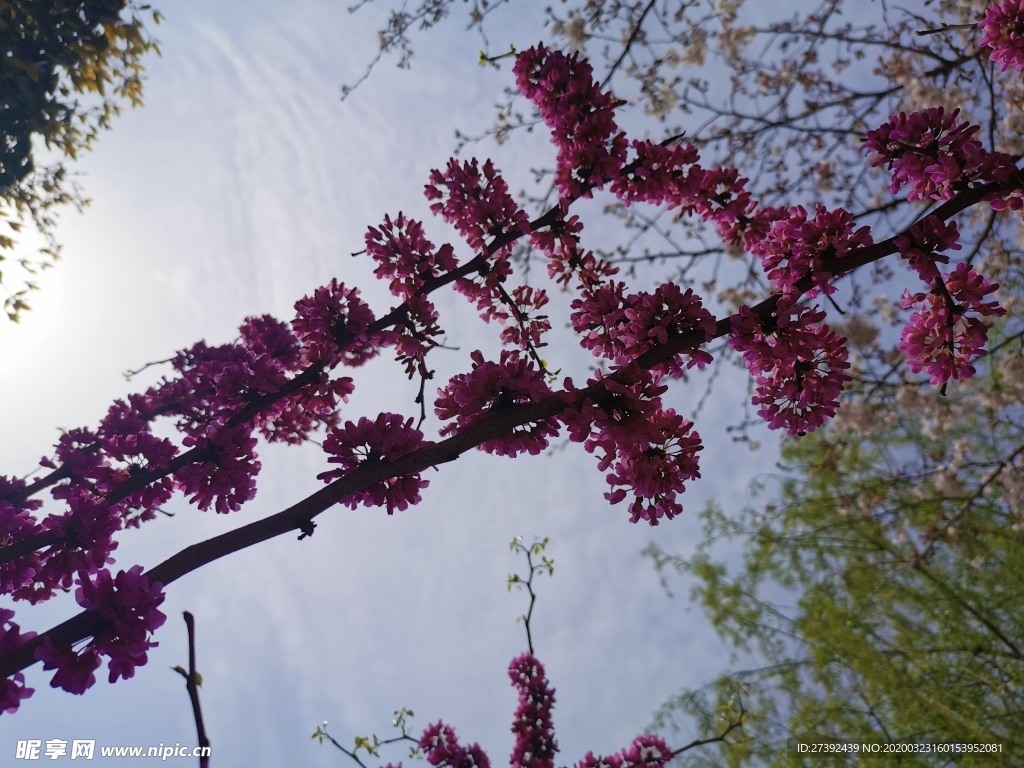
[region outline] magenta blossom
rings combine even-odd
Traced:
[[[0,681],[0,713],[12,714],[18,710],[21,701],[33,696],[34,690],[25,686],[25,679],[22,673],[17,674]],[[36,636],[35,632],[21,633],[19,625],[12,621],[15,612],[8,609],[0,608],[0,657],[4,657],[29,640]]]
[[[248,317],[239,329],[243,344],[259,358],[269,358],[277,362],[283,370],[294,371],[298,369],[300,360],[298,339],[287,324],[269,315],[265,315],[258,317]]]
[[[423,295],[413,294],[404,303],[405,313],[403,318],[396,327],[382,331],[379,336],[381,346],[394,346],[396,353],[396,360],[404,365],[406,374],[411,380],[417,373],[424,374],[426,354],[439,345],[443,331],[438,324],[438,314],[434,304]]]
[[[28,499],[16,504],[3,499],[25,490],[26,484],[24,480],[0,475],[0,539],[7,544],[11,544],[37,533],[39,529],[38,523],[31,513],[43,506],[39,499]],[[32,586],[38,566],[38,552],[0,565],[0,593],[9,594]]]
[[[992,51],[990,57],[992,61],[999,63],[1001,72],[1011,68],[1019,72],[1024,71],[1024,0],[1003,0],[989,7],[984,18],[978,25],[985,33],[979,43],[980,47],[990,47]]]
[[[303,356],[306,361],[329,368],[341,363],[356,367],[377,355],[376,339],[368,337],[368,329],[375,319],[373,312],[359,297],[359,289],[349,288],[333,279],[330,283],[317,289],[312,296],[305,297],[295,303],[296,317],[292,325],[303,348]]]
[[[433,766],[441,768],[490,768],[490,761],[479,745],[475,743],[468,748],[460,746],[454,728],[440,721],[425,728],[418,745],[426,754],[427,761]]]
[[[730,346],[741,352],[749,372],[756,378],[757,393],[750,402],[760,406],[758,413],[772,429],[786,428],[791,437],[818,429],[839,407],[838,397],[850,377],[846,372],[849,367],[846,341],[820,322],[826,316],[820,310],[806,307],[790,307],[780,301],[777,310],[777,328],[767,331],[756,316],[745,305],[732,319]]]
[[[645,441],[632,440],[625,444],[617,446],[616,457],[606,480],[613,489],[604,495],[613,504],[625,500],[631,491],[635,497],[630,505],[631,522],[636,523],[643,519],[653,526],[658,525],[660,518],[672,519],[682,512],[682,506],[675,498],[685,490],[685,481],[700,478],[697,454],[703,447],[698,433],[691,431],[694,423],[668,409],[654,413],[643,433],[646,437]]]
[[[636,154],[636,159],[622,169],[610,186],[610,191],[627,205],[637,202],[644,202],[655,205],[668,204],[671,208],[685,205],[699,196],[705,173],[696,164],[700,157],[692,144],[665,146],[655,142],[634,140],[631,145]]]
[[[431,205],[431,211],[456,227],[474,251],[481,252],[486,249],[486,239],[505,234],[517,236],[530,233],[529,218],[512,199],[506,183],[488,159],[484,164],[482,176],[476,159],[460,163],[452,158],[443,174],[437,168],[431,171],[430,184],[425,187],[427,200],[442,200]],[[499,252],[507,256],[513,246],[511,241]]]
[[[668,388],[657,383],[653,372],[631,365],[617,371],[618,381],[598,375],[587,384],[603,384],[608,394],[595,401],[590,398],[568,405],[559,418],[567,425],[571,441],[584,443],[586,451],[598,453],[598,470],[607,472],[606,479],[613,489],[604,495],[614,504],[623,501],[632,490],[634,498],[630,506],[631,523],[643,519],[656,526],[661,518],[671,519],[683,511],[675,496],[685,490],[684,481],[699,478],[697,454],[702,448],[699,435],[691,430],[694,424],[669,409],[662,409],[660,396]],[[566,379],[565,386],[568,394],[574,391],[571,379]]]
[[[564,206],[558,209],[559,216],[549,227],[535,231],[531,235],[531,245],[542,252],[549,258],[548,276],[559,285],[568,286],[574,276],[577,280],[582,288],[592,287],[601,281],[618,273],[618,268],[581,247],[579,235],[583,228],[578,216],[574,215],[567,218]]]
[[[940,277],[936,263],[949,263],[949,257],[941,252],[949,250],[960,250],[958,226],[955,221],[944,222],[936,216],[929,216],[914,225],[905,233],[897,237],[894,242],[902,258],[906,259],[924,282],[930,285]]]
[[[510,761],[511,768],[553,768],[555,754],[558,750],[551,713],[555,700],[554,692],[545,676],[544,667],[532,654],[525,653],[510,662],[509,675],[513,685],[519,691],[519,700],[512,726],[512,731],[516,738]]]
[[[62,497],[67,503],[68,510],[60,514],[52,514],[42,522],[41,529],[61,535],[61,541],[41,555],[36,569],[35,582],[31,588],[12,594],[17,599],[27,599],[34,603],[47,599],[58,589],[69,589],[73,583],[72,573],[94,574],[113,562],[111,553],[119,544],[112,538],[122,527],[122,518],[117,507],[112,510],[102,498],[98,498],[82,487],[68,486]]]
[[[595,757],[591,751],[579,762],[575,764],[575,768],[664,768],[673,757],[672,751],[662,739],[655,735],[644,735],[636,738],[630,747],[617,754],[606,757]]]
[[[430,441],[424,441],[422,432],[412,426],[412,418],[405,419],[399,414],[381,413],[374,421],[362,416],[358,423],[348,422],[342,427],[332,429],[322,445],[330,457],[327,461],[340,467],[318,475],[318,479],[331,482],[348,474],[362,464],[383,460],[394,461],[427,445]],[[384,480],[347,497],[342,503],[354,510],[360,502],[367,506],[385,506],[390,516],[396,508],[401,511],[421,501],[420,491],[430,483],[415,473]]]
[[[907,355],[908,366],[914,374],[923,370],[930,376],[931,383],[936,386],[943,386],[951,379],[964,379],[973,376],[976,371],[971,361],[985,354],[988,326],[981,318],[985,316],[1000,316],[1006,313],[996,301],[984,301],[984,297],[998,290],[998,284],[992,284],[965,263],[959,263],[953,272],[943,278],[944,287],[938,286],[929,293],[910,294],[906,291],[900,305],[905,308],[916,307],[916,311],[903,331],[898,347]]]
[[[51,681],[51,687],[60,688],[72,694],[81,695],[96,683],[95,672],[102,662],[99,652],[91,644],[78,654],[69,646],[55,649],[49,637],[45,637],[42,645],[36,649],[36,658],[44,662],[44,670],[57,670]]]
[[[682,376],[684,371],[679,357],[687,356],[686,368],[697,366],[702,369],[713,358],[699,346],[713,337],[717,327],[714,318],[702,305],[700,300],[690,288],[683,292],[672,282],[661,285],[652,293],[640,292],[626,296],[624,282],[604,284],[581,290],[582,298],[573,301],[571,319],[574,330],[583,337],[581,346],[621,366],[627,365],[655,345],[667,343],[670,335],[698,331],[698,341],[672,359],[653,367],[655,377],[666,375]]]
[[[699,192],[681,206],[681,214],[696,213],[702,220],[714,223],[719,235],[726,244],[740,245],[744,243],[744,235],[756,206],[751,194],[746,188],[747,179],[740,176],[736,168],[717,168],[703,171],[699,177],[700,184]]]
[[[374,273],[379,279],[390,280],[390,291],[404,301],[409,299],[427,280],[453,270],[458,266],[452,246],[447,243],[438,249],[426,238],[422,223],[408,218],[401,211],[393,221],[389,215],[379,227],[370,227],[365,237],[366,253],[377,262],[378,266]]]
[[[120,678],[128,679],[134,676],[135,668],[146,663],[148,649],[159,645],[149,639],[152,633],[165,623],[167,617],[158,609],[164,600],[162,585],[158,582],[151,585],[140,564],[126,571],[120,571],[115,578],[105,569],[98,572],[93,580],[83,577],[79,577],[75,600],[84,608],[97,611],[108,627],[95,636],[88,646],[108,658],[109,680],[112,684]],[[72,664],[81,664],[81,660],[68,660]]]
[[[441,429],[440,435],[458,434],[503,408],[521,404],[538,402],[552,394],[542,371],[535,368],[532,360],[515,351],[502,351],[499,363],[485,361],[481,352],[477,350],[472,353],[473,366],[471,373],[455,375],[444,388],[439,389],[434,411],[441,420],[455,420]],[[512,457],[524,452],[535,455],[548,446],[548,439],[559,434],[556,419],[544,419],[535,423],[515,427],[502,436],[484,441],[477,447],[485,452]]]
[[[178,469],[174,475],[177,486],[204,512],[213,505],[217,513],[224,514],[240,509],[245,502],[251,500],[256,494],[255,478],[262,467],[254,450],[257,442],[245,424],[232,428],[208,428],[196,436],[188,436],[182,442],[187,446],[193,446],[206,452],[207,459],[188,464]]]
[[[663,375],[683,376],[684,371],[680,358],[687,356],[686,369],[696,366],[701,370],[712,361],[712,355],[699,347],[713,338],[716,331],[716,323],[713,315],[703,307],[700,299],[690,288],[683,292],[675,283],[667,282],[657,287],[653,293],[641,292],[627,297],[622,313],[625,320],[614,331],[617,341],[627,352],[615,360],[618,365],[628,364],[653,347],[667,343],[671,336],[696,331],[696,341],[676,356],[651,368],[656,378]]]
[[[903,112],[890,116],[889,121],[868,133],[864,143],[864,150],[875,153],[872,166],[885,165],[892,173],[891,192],[895,194],[905,185],[911,188],[907,195],[908,200],[934,199],[947,200],[970,182],[987,176],[993,169],[993,162],[1002,167],[1002,159],[989,155],[974,136],[981,127],[957,120],[959,109],[947,114],[941,106],[908,115]]]
[[[549,301],[546,290],[522,285],[514,288],[510,294],[511,303],[498,319],[505,326],[500,334],[502,342],[526,350],[531,348],[536,349],[547,345],[541,338],[551,327],[548,316],[539,312]]]
[[[769,279],[787,296],[795,298],[801,294],[796,285],[808,276],[815,287],[805,293],[809,297],[815,296],[819,289],[830,295],[836,290],[830,283],[832,275],[828,268],[837,260],[841,259],[853,248],[870,246],[873,242],[867,226],[854,230],[854,215],[843,209],[829,211],[822,205],[816,203],[814,219],[808,219],[806,210],[800,205],[789,209],[787,218],[777,220],[762,239],[751,249],[760,259]]]
[[[571,57],[540,45],[519,53],[513,69],[517,84],[524,96],[536,105],[545,123],[552,131],[552,139],[558,149],[555,183],[562,197],[569,199],[590,195],[592,190],[615,178],[625,159],[627,142],[614,121],[615,104],[611,95],[602,91],[593,78],[593,72],[589,62],[575,54]]]

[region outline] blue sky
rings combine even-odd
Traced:
[[[683,499],[686,514],[655,529],[630,524],[624,506],[608,506],[595,459],[574,444],[550,456],[509,459],[474,453],[434,473],[421,505],[389,518],[382,510],[335,508],[321,516],[315,537],[302,543],[289,536],[217,562],[169,586],[158,647],[134,679],[109,686],[104,679],[80,698],[52,689],[39,667],[27,673],[36,693],[15,716],[0,718],[0,755],[12,754],[17,739],[95,739],[102,745],[194,744],[196,735],[182,679],[169,668],[187,662],[183,609],[196,615],[204,714],[217,766],[345,765],[345,756],[308,738],[324,719],[341,742],[373,732],[386,737],[394,709],[414,709],[414,733],[440,718],[455,726],[463,741],[478,741],[498,765],[508,758],[516,696],[507,679],[507,663],[525,648],[525,634],[514,618],[526,609],[526,596],[505,591],[506,574],[526,567],[507,550],[512,537],[550,536],[556,577],[540,580],[532,630],[536,649],[558,694],[554,718],[564,763],[621,749],[646,726],[654,709],[679,688],[707,683],[731,662],[697,610],[687,608],[684,585],[670,601],[640,551],[650,542],[685,554],[699,538],[698,512],[709,498],[735,509],[747,500],[746,481],[774,465],[773,440],[754,455],[723,433],[743,399],[747,382],[729,371],[696,424],[704,440],[703,475]],[[167,19],[156,31],[164,56],[147,61],[146,107],[126,112],[75,167],[93,204],[83,215],[65,213],[59,228],[66,258],[49,274],[22,325],[4,330],[0,395],[5,415],[0,457],[4,473],[26,475],[56,439],[58,427],[95,426],[112,400],[148,386],[159,370],[126,382],[122,373],[200,340],[230,342],[244,316],[267,313],[289,320],[294,301],[334,277],[362,288],[379,314],[391,305],[361,251],[365,228],[400,210],[422,220],[430,217],[421,191],[431,168],[446,164],[456,127],[473,134],[491,126],[494,105],[512,75],[476,67],[480,43],[454,20],[419,44],[412,71],[397,71],[386,59],[367,84],[342,103],[340,85],[354,80],[374,54],[381,12],[371,7],[353,17],[342,3],[305,0],[209,3],[188,0],[165,9]],[[217,517],[177,500],[169,508],[177,513],[122,536],[116,566],[153,565],[185,546],[278,511],[322,487],[314,476],[326,466],[316,445],[300,448],[262,447],[258,497],[239,513]],[[467,367],[471,349],[495,350],[496,328],[485,326],[461,296],[439,298],[442,325],[459,352],[435,352],[436,384]],[[359,369],[346,419],[391,410],[413,415],[415,389],[386,358]],[[518,136],[501,149],[484,142],[468,151],[495,157],[514,190],[529,180],[529,168],[553,161],[554,151],[542,133]],[[493,48],[534,43],[539,27],[529,14],[504,8],[490,28]],[[546,359],[581,381],[592,359],[560,330],[567,317],[552,313],[557,332]],[[40,631],[76,611],[72,594],[34,609],[16,606],[22,628]],[[704,389],[700,380],[672,391],[668,402],[687,413]],[[458,236],[439,221],[428,222],[435,243]],[[596,222],[584,235],[597,239],[608,222]]]

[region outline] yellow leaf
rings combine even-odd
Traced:
[[[39,68],[35,65],[21,60],[13,56],[9,56],[7,60],[16,68],[24,72],[35,82],[39,82]]]

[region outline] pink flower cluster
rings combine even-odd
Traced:
[[[618,754],[607,757],[596,757],[589,751],[580,763],[576,763],[575,768],[664,768],[673,757],[672,751],[662,739],[655,735],[645,735],[637,737],[629,748],[623,750]]]
[[[117,545],[112,536],[122,527],[123,506],[112,512],[106,503],[88,490],[86,485],[70,483],[54,489],[53,496],[67,504],[67,512],[51,514],[38,523],[28,512],[41,506],[39,500],[27,500],[18,505],[0,500],[0,533],[11,543],[42,533],[61,537],[57,543],[43,550],[38,550],[0,566],[0,589],[16,600],[25,600],[35,604],[50,598],[57,589],[67,589],[73,584],[73,574],[79,571],[93,573],[110,561],[110,553]],[[11,482],[0,477],[0,487],[15,491],[25,489],[22,481]],[[80,436],[85,430],[75,431]],[[70,438],[70,433],[62,438]]]
[[[13,713],[17,711],[22,700],[29,698],[33,695],[34,689],[26,687],[24,674],[18,673],[10,677],[0,680],[0,713]],[[36,632],[21,633],[19,625],[12,621],[14,614],[12,610],[0,608],[0,659],[35,636]]]
[[[494,238],[507,234],[517,236],[530,233],[529,218],[517,205],[509,194],[507,185],[489,159],[484,163],[482,176],[476,158],[461,164],[452,158],[444,174],[436,169],[431,171],[430,182],[425,189],[427,200],[444,200],[431,204],[431,211],[455,227],[475,252],[486,251],[486,237]],[[497,253],[507,256],[514,240]]]
[[[829,283],[833,275],[826,269],[835,260],[842,259],[852,248],[872,245],[869,228],[865,226],[854,231],[852,213],[842,209],[830,211],[820,204],[815,204],[815,217],[809,220],[806,211],[802,206],[791,207],[786,218],[776,221],[763,239],[756,243],[751,251],[759,257],[768,277],[787,299],[795,300],[802,292],[797,289],[797,284],[808,276],[815,287],[805,293],[809,298],[817,295],[819,289],[829,295],[837,290]]]
[[[508,311],[498,311],[497,318],[505,326],[499,335],[504,343],[524,349],[536,349],[547,345],[541,338],[551,328],[549,317],[539,312],[549,301],[546,290],[523,285],[514,288],[509,296]],[[509,323],[510,318],[513,322]]]
[[[50,684],[54,688],[59,688],[76,695],[81,695],[95,684],[96,680],[95,672],[103,662],[98,650],[91,644],[77,652],[70,646],[55,647],[47,636],[36,652],[36,658],[44,663],[43,670],[56,670]]]
[[[165,470],[169,468],[172,460],[177,454],[178,450],[170,440],[158,438],[147,431],[138,431],[126,434],[113,434],[102,441],[103,451],[107,458],[117,463],[97,467],[93,475],[97,490],[104,495],[112,492],[134,475],[152,468]],[[174,491],[174,483],[168,476],[147,485],[124,499],[125,506],[142,511],[139,515],[126,520],[126,524],[135,527],[141,522],[153,518],[155,510],[170,499]]]
[[[648,141],[633,140],[632,145],[637,157],[621,168],[612,181],[610,190],[627,205],[640,201],[655,205],[665,205],[679,216],[696,215],[704,221],[711,222],[724,242],[729,245],[751,247],[763,238],[774,220],[788,216],[788,211],[767,207],[759,209],[746,186],[748,179],[740,177],[738,170],[731,168],[705,169],[698,165],[699,155],[692,145],[663,145]]]
[[[580,247],[579,234],[583,228],[578,216],[565,217],[565,212],[559,208],[559,216],[548,228],[535,231],[531,236],[531,245],[545,254],[548,258],[548,276],[558,284],[567,287],[574,276],[581,288],[591,287],[603,280],[618,273],[618,268]]]
[[[467,748],[460,745],[454,729],[440,721],[424,729],[418,746],[425,752],[427,760],[432,766],[448,768],[490,768],[490,761],[477,742]]]
[[[510,662],[509,675],[513,685],[519,693],[519,700],[512,726],[512,731],[516,738],[510,761],[511,768],[553,768],[555,754],[558,750],[551,713],[555,700],[554,692],[550,687],[542,664],[531,654],[525,653]]]
[[[178,375],[143,393],[113,403],[97,430],[71,429],[58,439],[53,458],[43,457],[40,464],[53,470],[50,481],[52,497],[65,505],[65,511],[53,513],[37,521],[31,514],[42,502],[25,497],[26,483],[0,479],[0,534],[8,545],[40,535],[58,540],[0,565],[0,588],[15,599],[37,602],[50,598],[56,589],[70,589],[76,573],[94,574],[112,561],[116,532],[151,519],[176,490],[204,509],[215,507],[218,512],[231,512],[253,497],[260,464],[256,459],[254,429],[271,441],[302,442],[317,425],[336,422],[337,402],[352,393],[351,378],[330,379],[324,371],[287,397],[275,396],[298,366],[306,351],[287,325],[267,316],[247,319],[240,328],[242,344],[211,347],[201,342],[179,353],[170,363]],[[184,455],[170,440],[152,435],[150,425],[160,415],[177,419],[183,447],[194,449]],[[270,400],[249,419],[237,420],[234,415],[264,397]]]
[[[12,597],[36,603],[49,598],[55,589],[69,589],[73,582],[72,574],[79,573],[93,574],[112,562],[111,552],[119,546],[113,537],[122,527],[124,520],[116,511],[112,512],[106,501],[91,494],[79,486],[69,484],[61,495],[69,508],[66,513],[49,515],[40,525],[42,531],[55,533],[62,537],[61,543],[40,554],[32,565],[32,584],[11,592]],[[29,557],[16,562],[24,568],[32,561]]]
[[[37,523],[31,512],[42,506],[41,500],[28,498],[18,504],[6,500],[24,491],[26,487],[25,481],[18,478],[10,478],[0,475],[0,534],[5,545],[18,541],[31,535],[37,530]],[[0,565],[0,594],[11,594],[32,584],[35,571],[31,566],[27,568],[18,560]]]
[[[455,290],[474,303],[482,319],[488,322],[504,319],[508,315],[501,310],[503,285],[513,272],[508,258],[498,253],[495,258],[488,260],[472,277],[461,277],[455,280]]]
[[[532,360],[515,351],[503,350],[498,363],[486,361],[479,349],[471,354],[473,364],[471,373],[455,375],[444,388],[439,389],[434,411],[441,420],[455,420],[440,430],[441,435],[458,434],[487,418],[491,414],[515,405],[538,402],[552,394],[542,371],[535,368]],[[549,438],[558,435],[557,422],[553,419],[544,419],[535,423],[516,427],[501,437],[484,441],[477,447],[485,452],[512,457],[524,452],[535,455],[547,447]]]
[[[158,644],[149,639],[152,633],[165,623],[166,617],[159,609],[164,597],[161,583],[150,584],[140,566],[134,566],[128,571],[120,571],[113,579],[107,570],[98,571],[94,581],[84,576],[79,579],[76,600],[84,608],[97,611],[107,627],[94,637],[85,648],[76,653],[71,647],[55,647],[47,637],[36,652],[36,657],[44,662],[44,669],[56,671],[50,685],[80,695],[95,683],[95,671],[101,663],[101,656],[108,656],[109,682],[132,678],[137,667],[146,663],[148,650]]]
[[[958,226],[955,221],[944,222],[936,216],[928,216],[924,219],[912,225],[908,231],[894,239],[894,243],[902,258],[906,259],[926,284],[932,285],[940,276],[936,263],[947,264],[950,258],[941,252],[949,250],[960,250]]]
[[[985,33],[979,43],[980,47],[988,47],[992,49],[990,57],[992,61],[1000,64],[1000,72],[1012,68],[1019,72],[1024,71],[1024,0],[1003,0],[989,7],[984,18],[978,25]]]
[[[801,435],[816,429],[833,416],[839,405],[838,396],[850,378],[846,371],[849,367],[846,341],[823,324],[824,312],[804,306],[792,307],[780,300],[776,313],[777,327],[771,330],[765,328],[758,317],[745,306],[732,319],[730,346],[741,352],[750,374],[756,378],[757,393],[750,402],[760,406],[759,414],[772,429],[786,428],[790,436]]]
[[[336,425],[339,419],[338,412],[339,404],[347,401],[354,390],[353,380],[349,377],[331,378],[328,372],[321,370],[308,384],[287,397],[274,399],[266,405],[256,420],[260,434],[271,442],[285,442],[289,444],[300,444],[308,439],[314,431],[322,426],[329,427]]]
[[[536,105],[545,123],[549,127],[558,150],[555,177],[555,184],[563,199],[586,197],[616,175],[626,156],[627,141],[616,125],[614,118],[615,105],[611,95],[602,91],[593,78],[593,71],[588,61],[575,54],[571,57],[540,45],[519,53],[513,69],[517,84],[524,96]]]
[[[647,140],[634,140],[631,145],[637,157],[615,175],[609,190],[627,206],[637,201],[657,205],[667,204],[671,207],[693,204],[701,195],[704,172],[697,164],[699,157],[697,150],[690,144],[666,146]],[[688,173],[684,173],[685,166],[691,166]]]
[[[947,115],[942,107],[907,114],[902,112],[891,116],[888,122],[867,133],[863,149],[876,154],[872,166],[885,165],[891,172],[893,181],[889,188],[894,195],[905,185],[910,186],[907,200],[948,200],[975,181],[1006,181],[1016,170],[1010,158],[1002,153],[987,152],[974,136],[980,128],[965,122],[957,122],[958,109]]]
[[[215,428],[209,427],[195,436],[185,436],[183,445],[200,449],[207,455],[209,459],[187,464],[175,473],[176,482],[190,495],[190,503],[196,503],[199,509],[205,511],[213,505],[218,513],[225,514],[240,509],[243,504],[256,496],[255,478],[261,468],[255,449],[257,441],[245,426]]]
[[[555,755],[558,750],[551,714],[555,698],[541,663],[531,653],[523,653],[509,664],[509,677],[519,693],[519,701],[512,727],[516,738],[510,761],[512,768],[553,768]],[[490,760],[477,743],[465,748],[460,745],[454,728],[440,721],[425,728],[418,745],[432,766],[448,768],[489,768]],[[610,757],[598,758],[591,753],[575,764],[576,768],[664,768],[673,757],[673,752],[658,735],[643,735],[634,739],[630,747]],[[401,768],[401,762],[396,767],[389,764],[389,768]]]
[[[294,331],[303,347],[303,356],[307,362],[317,364],[329,369],[341,363],[354,367],[360,365],[377,355],[376,340],[368,335],[368,330],[375,318],[368,305],[359,298],[359,289],[349,288],[333,279],[330,283],[317,289],[311,297],[306,297],[295,304],[296,318],[293,322]]]
[[[984,347],[987,339],[988,325],[980,318],[986,316],[1000,316],[1006,313],[996,301],[984,301],[984,297],[998,290],[998,285],[991,283],[964,263],[959,263],[952,273],[945,275],[931,292],[914,294],[906,291],[900,305],[906,308],[917,308],[901,336],[899,347],[907,356],[908,366],[913,373],[925,370],[934,386],[942,386],[951,379],[970,378],[976,371],[971,361],[986,354]]]
[[[349,421],[343,427],[331,429],[322,446],[329,455],[328,463],[337,464],[340,468],[319,474],[317,478],[329,482],[343,477],[363,464],[381,461],[394,461],[427,445],[430,441],[424,441],[422,432],[412,426],[412,419],[404,419],[400,414],[380,413],[374,421],[362,416],[357,423]],[[390,516],[395,509],[402,510],[421,501],[420,491],[430,484],[417,473],[386,479],[346,498],[342,503],[354,510],[361,501],[366,506],[385,506]]]
[[[670,335],[695,331],[702,337],[693,345],[683,350],[675,357],[654,367],[652,371],[656,377],[666,375],[683,376],[684,370],[680,359],[687,356],[686,369],[695,366],[701,369],[712,360],[710,354],[698,347],[711,339],[716,332],[716,320],[702,305],[700,299],[689,288],[684,292],[671,281],[660,286],[652,293],[640,292],[626,296],[623,282],[609,282],[592,288],[583,288],[580,299],[573,300],[571,320],[573,329],[582,336],[581,346],[621,366],[627,365],[655,345],[666,343]]]
[[[600,471],[607,471],[606,480],[612,489],[604,495],[613,504],[624,501],[631,490],[634,496],[630,509],[632,523],[644,518],[654,527],[662,517],[671,519],[682,512],[682,506],[675,498],[685,490],[684,481],[700,478],[697,456],[702,447],[699,435],[691,431],[694,424],[669,409],[662,409],[660,395],[668,388],[657,383],[652,372],[633,365],[618,370],[618,380],[603,377],[600,373],[587,384],[603,384],[607,394],[597,399],[586,398],[580,403],[571,402],[574,388],[571,379],[565,381],[566,398],[570,403],[560,417],[567,427],[572,441],[583,443],[586,451],[598,453]]]
[[[404,302],[405,313],[395,328],[382,331],[380,335],[381,346],[393,346],[396,351],[396,360],[404,364],[406,375],[411,379],[418,373],[425,375],[425,360],[428,353],[439,344],[443,332],[438,323],[438,314],[433,304],[426,297],[415,295]]]
[[[247,319],[239,328],[243,343],[210,347],[201,342],[179,353],[171,362],[180,377],[166,382],[159,388],[135,397],[129,410],[117,415],[119,422],[125,421],[118,429],[130,434],[138,414],[145,414],[148,420],[160,415],[177,415],[179,430],[193,436],[207,436],[209,428],[238,424],[236,413],[260,400],[271,401],[249,422],[268,440],[295,444],[303,442],[318,425],[332,420],[333,406],[325,407],[351,392],[351,383],[328,386],[324,377],[292,398],[274,397],[292,376],[324,352],[323,343],[335,344],[312,332],[312,327],[328,320],[322,315],[328,311],[315,297],[306,297],[295,304],[299,314],[294,322],[311,344],[306,348],[288,325],[267,315]],[[324,300],[333,293],[337,299],[338,286],[333,284],[320,290],[319,299]],[[309,311],[321,315],[319,319],[306,316]]]
[[[697,454],[703,448],[699,435],[691,430],[694,424],[669,408],[655,412],[643,438],[637,433],[629,443],[615,446],[615,459],[605,479],[613,489],[604,495],[612,504],[619,503],[632,493],[634,498],[630,506],[631,522],[636,523],[643,519],[656,526],[660,518],[671,519],[682,512],[682,506],[675,498],[685,490],[684,482],[700,478]],[[609,455],[610,441],[605,441],[605,456]]]
[[[426,238],[422,223],[408,218],[401,211],[393,221],[388,214],[380,227],[370,227],[365,237],[366,252],[378,265],[374,273],[380,280],[390,280],[390,289],[392,294],[404,301],[412,298],[427,280],[455,269],[458,265],[451,244],[446,244],[438,249]]]
[[[749,228],[756,205],[750,193],[746,188],[747,179],[739,176],[739,172],[733,168],[717,168],[703,171],[700,175],[700,185],[699,192],[687,200],[682,200],[679,215],[697,214],[703,221],[712,221],[724,243],[732,245],[743,245],[745,241],[745,233]]]
[[[355,291],[333,282],[297,303],[293,328],[268,316],[247,319],[240,328],[241,343],[212,347],[200,342],[169,361],[176,375],[140,394],[113,403],[97,430],[73,429],[61,435],[52,458],[44,457],[40,463],[53,471],[29,487],[23,481],[0,478],[0,537],[5,547],[40,538],[39,546],[0,563],[0,589],[15,599],[39,602],[72,585],[78,573],[80,603],[86,608],[98,610],[115,624],[79,653],[44,642],[40,651],[48,669],[57,669],[54,685],[79,693],[92,685],[101,654],[110,657],[111,680],[131,676],[150,645],[145,635],[161,624],[159,585],[150,590],[138,566],[112,579],[104,566],[113,563],[114,535],[123,528],[151,519],[176,490],[204,509],[234,511],[255,494],[257,431],[270,441],[303,442],[317,426],[333,427],[338,423],[337,406],[354,391],[350,377],[330,378],[325,369],[340,363],[358,365],[373,355],[384,337],[368,332],[374,316]],[[176,418],[184,452],[167,439],[153,436],[150,424],[158,417]],[[42,505],[30,495],[46,487],[66,508],[37,521],[31,513]],[[14,701],[21,676],[5,682],[6,703]],[[386,502],[403,491],[412,503],[419,498],[399,481]],[[298,372],[304,375],[301,387],[291,383]]]

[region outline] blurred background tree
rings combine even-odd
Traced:
[[[102,128],[106,130],[125,102],[137,107],[142,104],[142,56],[151,50],[160,53],[156,41],[147,35],[142,22],[143,13],[159,24],[161,14],[146,5],[135,6],[124,0],[8,0],[0,5],[0,217],[9,233],[0,233],[0,269],[18,245],[15,235],[29,219],[43,240],[43,248],[14,260],[22,272],[14,283],[0,279],[5,292],[4,308],[9,319],[16,322],[28,307],[27,294],[38,287],[31,279],[39,270],[51,267],[61,253],[55,233],[55,208],[70,204],[80,208],[88,202],[68,174],[66,162],[92,146]]]

